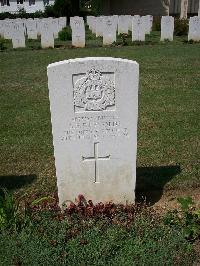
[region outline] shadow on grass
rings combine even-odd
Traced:
[[[17,176],[11,175],[13,176],[0,176],[0,187],[8,190],[12,190],[20,188],[33,182],[37,177],[36,175],[25,175]]]
[[[152,205],[156,203],[161,197],[163,193],[164,186],[175,176],[181,172],[181,168],[179,164],[174,166],[170,166],[150,167],[138,167],[137,169],[136,190],[136,202],[143,202],[145,199],[148,204]]]

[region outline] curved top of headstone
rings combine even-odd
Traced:
[[[137,65],[139,64],[135,61],[126,59],[119,58],[107,57],[87,57],[83,58],[78,58],[66,60],[61,61],[49,64],[47,68],[50,69],[48,68],[59,66],[64,64],[68,64],[81,62],[94,61],[100,61],[98,60],[104,61],[102,60],[107,61],[111,61],[112,59],[112,61],[128,63]]]

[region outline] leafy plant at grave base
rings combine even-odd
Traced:
[[[189,24],[189,23],[188,19],[175,19],[174,30],[174,34],[178,36],[183,36],[188,34]]]
[[[167,214],[164,219],[165,223],[174,226],[182,227],[181,228],[186,239],[193,241],[199,238],[200,236],[200,209],[196,210],[190,206],[194,205],[194,203],[191,197],[182,197],[177,199],[181,207],[181,211],[175,210],[167,213]]]
[[[4,228],[8,228],[12,227],[16,228],[17,226],[19,210],[19,204],[18,202],[16,203],[12,194],[11,194],[7,191],[5,189],[1,189],[0,204],[0,230],[2,230]]]
[[[93,265],[131,265],[133,261],[138,265],[160,265],[161,261],[167,265],[172,265],[176,263],[180,265],[188,265],[193,262],[195,257],[190,244],[184,238],[180,231],[175,228],[172,229],[168,226],[164,226],[159,217],[153,210],[145,205],[116,205],[112,203],[105,204],[101,203],[95,205],[89,200],[87,202],[83,195],[79,195],[75,203],[69,203],[64,212],[61,212],[57,202],[57,198],[49,200],[49,196],[34,200],[29,208],[32,224],[21,231],[10,234],[5,231],[0,234],[0,255],[3,265],[26,265],[34,263],[36,265],[80,265],[84,264]]]
[[[0,36],[0,51],[7,49],[6,48],[5,43],[6,43],[4,38],[1,38]]]
[[[123,46],[127,46],[128,44],[128,39],[127,41],[128,37],[128,34],[124,34],[124,32],[122,35],[122,32],[119,36],[119,37],[121,41]]]
[[[68,26],[64,28],[58,33],[58,35],[60,40],[63,41],[71,40],[72,38],[71,28]]]

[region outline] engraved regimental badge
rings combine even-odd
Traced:
[[[85,76],[77,80],[74,86],[74,103],[75,111],[79,112],[84,111],[94,111],[113,110],[115,105],[115,91],[114,82],[112,81],[107,77],[99,71],[95,69],[92,69],[86,73]]]

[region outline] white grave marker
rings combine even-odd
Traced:
[[[48,81],[50,101],[51,115],[54,149],[59,199],[60,206],[66,201],[75,201],[78,195],[82,194],[87,200],[91,200],[95,203],[113,201],[117,203],[133,203],[135,199],[136,165],[137,135],[138,99],[139,66],[136,62],[124,59],[110,58],[100,58],[88,58],[69,60],[55,63],[48,66]]]
[[[35,20],[31,19],[27,19],[26,22],[26,27],[28,38],[29,39],[37,39],[37,22]]]
[[[70,25],[72,29],[72,45],[75,47],[85,47],[85,27],[83,18],[75,17],[74,18],[70,18]]]
[[[118,34],[128,34],[130,21],[130,16],[122,15],[118,17]]]
[[[49,21],[45,19],[43,20],[42,20],[40,25],[41,39],[41,47],[44,48],[54,48],[54,34],[51,21],[50,19]]]
[[[62,30],[65,26],[66,28],[67,22],[66,17],[60,17],[59,20],[59,30]]]
[[[147,16],[142,16],[143,21],[145,29],[145,34],[150,34],[151,33],[152,25],[152,16],[150,15],[145,15]]]
[[[114,42],[116,42],[116,23],[114,18],[112,17],[107,17],[104,19],[103,30],[103,44],[106,45],[110,45]]]
[[[133,18],[132,23],[132,41],[145,41],[145,27],[143,19],[139,15],[135,15]]]
[[[15,22],[17,23],[13,23],[12,28],[12,42],[13,48],[23,48],[25,47],[25,43],[24,28],[22,23],[20,22]]]
[[[188,37],[188,41],[191,40],[196,41],[200,41],[200,17],[194,16],[196,17],[190,17],[189,24],[189,30]]]
[[[170,40],[168,41],[173,41],[174,27],[174,18],[171,16],[162,16],[161,23],[161,41]]]
[[[56,40],[58,37],[58,33],[60,30],[59,19],[58,18],[54,18],[53,20],[52,18],[52,25],[54,37]]]
[[[104,16],[99,16],[101,17],[96,17],[96,25],[95,23],[96,27],[95,32],[96,33],[96,37],[103,36],[103,30],[104,20]]]
[[[5,39],[12,39],[12,36],[13,24],[12,20],[8,19],[6,19],[5,21],[4,19],[3,30],[3,34]]]

